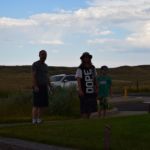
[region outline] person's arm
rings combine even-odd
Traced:
[[[47,80],[48,90],[50,94],[53,94],[54,90],[53,85],[52,87],[51,82],[48,71],[48,65],[47,68]]]
[[[110,78],[110,87],[109,92],[111,98],[113,94],[112,91],[112,80]]]
[[[98,83],[96,77],[95,79],[95,89],[97,95],[98,93]]]
[[[54,88],[51,84],[51,81],[49,77],[48,78],[48,87],[49,93],[51,96],[54,92]]]
[[[33,83],[33,88],[35,92],[38,92],[39,90],[38,84],[37,84],[36,71],[32,71],[32,75]]]
[[[47,74],[47,83],[50,88],[52,87],[51,82],[49,76],[49,74]]]
[[[35,92],[38,92],[39,90],[37,79],[37,68],[35,64],[33,64],[32,67],[32,83],[33,81],[32,85],[33,83],[33,88]]]
[[[48,86],[51,88],[52,87],[50,79],[48,77]]]
[[[110,92],[109,90],[110,96],[111,98],[113,94],[112,93],[112,86],[110,86]]]
[[[79,95],[82,96],[84,95],[81,84],[81,78],[77,77],[78,89]]]
[[[76,75],[75,76],[77,80],[78,91],[80,96],[83,96],[84,94],[84,93],[82,89],[81,81],[82,77],[82,71],[79,67],[76,72]]]
[[[95,67],[94,72],[94,84],[95,88],[94,86],[96,94],[98,94],[98,87],[97,76],[97,72]]]

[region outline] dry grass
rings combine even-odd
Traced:
[[[116,68],[111,68],[110,71],[110,76],[112,77],[113,81],[113,88],[115,92],[122,92],[124,89],[124,87],[135,89],[137,88],[137,86],[141,89],[150,89],[150,65],[146,65],[148,66],[136,66],[134,67],[124,66]],[[11,67],[5,66],[1,66],[0,69],[0,91],[14,91],[31,89],[32,85],[31,68],[31,66],[15,66]],[[62,67],[49,67],[49,71],[50,75],[66,73],[69,74],[74,74],[76,70],[76,68]],[[137,84],[138,81],[138,86]]]

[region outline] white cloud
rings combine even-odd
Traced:
[[[96,6],[103,5],[110,6],[119,5],[117,6],[124,5],[137,5],[145,3],[145,4],[149,3],[149,0],[135,0],[137,1],[133,0],[87,0],[87,2],[89,5]]]
[[[105,38],[101,38],[99,39],[88,40],[88,43],[91,44],[104,44],[112,42],[116,42],[118,40]]]
[[[89,11],[88,9],[89,13],[91,10],[91,15],[94,14],[100,18],[104,17],[105,22],[107,20],[109,20],[111,22],[117,22],[117,23],[129,21],[131,22],[134,21],[138,21],[150,19],[150,16],[148,15],[147,15],[150,10],[150,1],[148,0],[112,0],[90,0],[90,4],[91,4]],[[93,11],[97,13],[92,13]],[[95,9],[97,10],[94,10]]]
[[[100,39],[96,38],[98,39],[92,39],[87,41],[87,42],[90,46],[94,46],[95,50],[103,52],[109,52],[107,51],[112,52],[129,52],[131,49],[128,47],[129,43],[123,39],[107,38],[98,38]]]
[[[97,34],[102,35],[107,35],[112,34],[112,31],[106,30],[107,31],[103,31],[97,32]]]
[[[39,40],[37,41],[31,41],[28,43],[33,44],[40,44],[44,45],[42,44],[47,45],[63,45],[64,44],[63,41],[57,40],[51,40],[53,41],[49,40]]]
[[[51,50],[51,52],[56,54],[60,52],[60,50],[54,49],[56,50]]]
[[[126,40],[132,45],[136,46],[137,47],[141,47],[145,48],[150,47],[150,21],[148,22],[141,27],[137,33],[132,34],[128,37],[127,38]]]
[[[93,28],[91,27],[88,33],[86,30],[85,32],[95,36],[107,36],[113,34],[113,32],[109,30],[102,29],[94,27]]]
[[[0,18],[0,27],[13,27],[20,26],[18,27],[29,26],[33,26],[37,25],[37,22],[35,20],[27,19],[19,19],[9,18],[4,17]]]
[[[80,38],[84,38],[85,42],[88,41],[86,46],[90,46],[101,45],[106,48],[105,45],[109,43],[109,48],[112,47],[119,47],[118,49],[125,45],[126,49],[127,50],[134,46],[145,47],[150,47],[150,43],[149,26],[148,20],[150,20],[150,4],[149,0],[113,0],[87,0],[91,5],[87,8],[81,9],[73,11],[69,11],[61,10],[55,13],[44,13],[32,15],[25,19],[20,19],[8,18],[4,17],[0,18],[0,40],[3,41],[5,40],[4,44],[6,44],[6,41],[23,41],[19,44],[25,43],[46,45],[55,46],[61,46],[67,44],[66,36],[72,44],[77,44],[71,39],[74,39],[74,35],[78,35]],[[124,32],[130,32],[119,40],[119,33],[113,31],[113,29],[117,30],[117,29],[126,31]],[[102,38],[103,35],[106,38]]]

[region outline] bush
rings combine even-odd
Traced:
[[[74,87],[70,88],[57,88],[55,91],[54,95],[51,95],[49,99],[49,104],[50,102],[49,109],[49,113],[52,115],[57,115],[74,116],[79,116],[79,111],[80,113],[79,108],[80,108],[79,104],[79,100],[77,95],[76,88]]]
[[[28,91],[9,92],[6,91],[0,92],[0,111],[1,117],[0,115],[1,120],[3,118],[7,119],[8,118],[31,118],[32,100],[32,92],[28,90]],[[76,91],[75,87],[67,89],[61,88],[56,89],[54,95],[51,95],[49,98],[49,106],[48,111],[44,114],[47,116],[51,115],[52,116],[58,116],[75,117],[79,116],[79,100]]]
[[[4,95],[1,95],[0,98],[0,113],[3,114],[4,117],[18,116],[23,117],[31,114],[31,105],[32,93],[28,91],[29,92],[24,92],[18,91],[20,92],[8,93],[8,94],[6,93],[7,96],[5,98]]]

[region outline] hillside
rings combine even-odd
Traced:
[[[143,65],[139,66],[123,66],[116,68],[114,68],[110,69],[110,72],[113,77],[116,78],[116,77],[120,79],[126,79],[133,80],[137,79],[142,80],[142,79],[146,80],[145,79],[149,80],[150,74],[150,65]]]
[[[150,65],[142,65],[140,66],[123,66],[115,68],[110,68],[110,69],[109,73],[113,80],[113,83],[114,89],[120,89],[122,90],[125,86],[132,87],[137,87],[137,83],[141,88],[149,88],[150,86]],[[0,90],[14,90],[31,89],[32,84],[31,71],[31,66],[0,66]],[[74,74],[76,70],[76,68],[74,67],[60,67],[50,66],[49,69],[49,73],[50,75],[66,73],[67,74]]]

